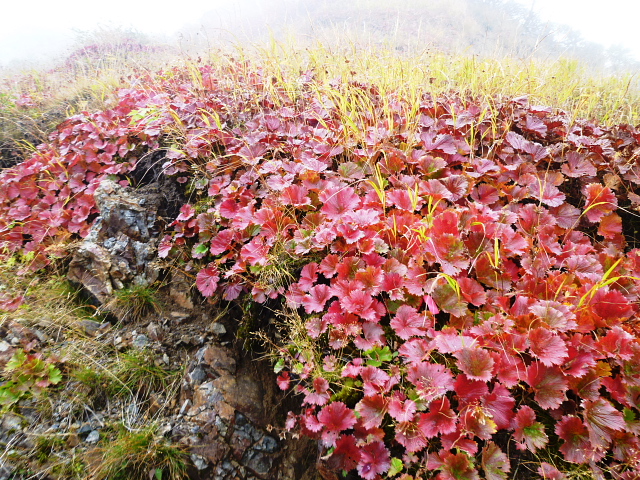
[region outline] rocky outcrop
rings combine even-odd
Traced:
[[[296,464],[301,462],[300,455],[290,455],[292,448],[302,447],[308,450],[310,446],[296,440],[286,442],[277,435],[277,428],[270,424],[278,407],[269,403],[264,384],[260,382],[256,371],[236,361],[236,353],[231,349],[215,344],[210,344],[201,348],[194,357],[184,381],[181,399],[182,429],[189,424],[188,431],[198,433],[184,436],[182,442],[189,444],[194,464],[202,469],[203,478],[214,480],[242,479],[246,480],[303,478],[304,473],[296,474],[300,467]]]
[[[94,196],[100,215],[94,224],[90,233],[76,251],[69,267],[68,278],[72,281],[82,285],[101,303],[106,303],[112,298],[114,290],[121,289],[126,285],[148,285],[157,280],[158,270],[155,264],[157,237],[156,222],[162,199],[157,186],[153,184],[134,190],[125,188],[112,181],[108,180],[101,183]]]
[[[203,480],[310,480],[314,478],[314,463],[317,451],[313,442],[307,439],[285,439],[281,429],[286,411],[269,368],[260,368],[238,348],[233,349],[234,320],[213,320],[208,309],[198,305],[191,296],[192,280],[181,272],[172,273],[161,293],[169,310],[156,312],[153,320],[123,327],[104,335],[104,325],[88,320],[81,326],[90,337],[102,332],[100,340],[111,343],[120,351],[132,348],[152,349],[173,365],[177,356],[186,357],[188,366],[183,378],[179,398],[163,418],[163,432],[187,448],[195,469],[191,477]],[[137,189],[125,188],[112,181],[104,181],[95,192],[95,198],[100,214],[91,231],[76,251],[69,267],[68,278],[82,285],[101,304],[108,309],[115,291],[129,285],[151,285],[159,276],[156,249],[162,217],[170,214],[167,210],[168,199],[157,181]],[[82,445],[89,441],[81,437]],[[88,429],[100,427],[91,424]]]

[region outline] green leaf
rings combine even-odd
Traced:
[[[370,358],[367,361],[367,365],[376,367],[380,367],[383,362],[388,362],[393,359],[393,355],[388,345],[383,348],[377,346],[370,350],[364,353]]]
[[[634,422],[636,419],[635,412],[629,408],[625,407],[623,410],[623,417],[625,422],[628,423]]]
[[[49,365],[49,382],[54,385],[59,383],[62,379],[62,375],[61,371],[57,367],[53,365]]]
[[[26,353],[21,349],[16,351],[9,361],[7,363],[5,367],[5,371],[9,372],[15,370],[23,365],[26,360]]]
[[[163,472],[163,470],[158,468],[156,468],[155,471],[155,476],[157,480],[162,480]]]
[[[274,373],[278,373],[283,370],[284,366],[285,366],[285,362],[283,358],[279,358],[274,366]]]
[[[403,471],[404,465],[401,459],[394,457],[391,460],[391,466],[388,472],[387,473],[387,477],[392,477]]]
[[[206,254],[208,250],[208,246],[204,244],[200,244],[194,248],[194,253],[201,255]]]

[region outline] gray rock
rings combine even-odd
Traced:
[[[152,340],[155,341],[161,342],[162,341],[164,337],[164,333],[162,327],[157,324],[153,322],[148,325],[146,329],[147,333]]]
[[[266,479],[274,463],[274,457],[266,454],[258,450],[253,449],[249,449],[244,456],[241,463],[253,471],[259,476]]]
[[[221,335],[219,336],[226,334],[226,330],[225,326],[221,323],[217,322],[215,322],[211,324],[210,329],[211,332],[216,335]]]
[[[78,326],[88,335],[92,336],[96,336],[100,330],[102,326],[100,323],[92,320],[85,319],[78,322]]]
[[[195,385],[198,385],[202,383],[207,378],[207,374],[202,366],[198,365],[189,373],[190,382]]]
[[[273,437],[268,435],[266,435],[255,445],[254,449],[262,451],[268,453],[276,453],[279,449],[279,444],[277,440]]]
[[[114,290],[123,288],[126,284],[149,285],[157,279],[158,271],[154,263],[157,240],[157,234],[154,229],[161,198],[159,194],[152,192],[148,193],[127,189],[110,180],[104,180],[95,191],[94,198],[100,214],[88,235],[77,250],[69,265],[68,278],[72,281],[82,284],[101,303],[105,304],[111,299]]]
[[[227,373],[232,374],[236,373],[237,364],[232,350],[214,345],[210,345],[205,348],[202,354],[203,361],[208,364],[211,368],[219,374]]]
[[[184,415],[184,414],[187,410],[191,404],[191,400],[187,399],[188,400],[185,400],[181,408],[180,407],[179,415]]]
[[[20,430],[22,425],[23,421],[21,417],[12,413],[6,413],[2,419],[1,425],[3,430],[8,431],[16,431]]]
[[[80,435],[88,434],[89,433],[93,430],[89,423],[85,423],[78,429],[77,433]]]
[[[146,335],[140,334],[135,336],[133,340],[132,345],[137,348],[142,349],[146,347],[150,344],[150,340],[149,339]]]
[[[200,471],[205,469],[208,468],[208,462],[205,458],[200,455],[195,454],[191,454],[190,457],[195,467]]]
[[[96,430],[94,430],[90,432],[85,441],[92,444],[97,443],[100,439],[100,433]]]

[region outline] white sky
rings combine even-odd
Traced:
[[[533,9],[543,20],[562,24],[566,24],[579,31],[584,39],[608,46],[619,44],[629,49],[639,61],[640,59],[640,35],[638,21],[640,17],[640,0],[515,0],[520,3]]]
[[[235,0],[181,0],[177,2],[162,0],[5,0],[0,9],[3,21],[0,30],[0,66],[13,60],[26,59],[41,61],[76,38],[73,29],[89,31],[100,25],[132,27],[142,32],[170,35],[186,24],[196,25],[203,13],[212,9],[235,4]],[[640,15],[640,0],[516,0],[524,5],[533,8],[544,20],[567,24],[578,30],[585,39],[607,45],[620,44],[630,49],[640,61],[640,46],[638,22]],[[273,0],[253,0],[267,9]],[[387,0],[390,5],[403,0]]]

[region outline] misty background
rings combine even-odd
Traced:
[[[330,46],[383,46],[402,52],[418,52],[431,48],[452,53],[481,56],[552,59],[566,57],[584,61],[591,67],[612,73],[634,71],[640,67],[640,46],[636,45],[632,22],[638,9],[633,1],[611,0],[605,9],[601,2],[564,0],[353,0],[186,0],[168,9],[155,2],[115,0],[90,6],[78,0],[47,2],[39,0],[2,6],[6,21],[0,33],[0,66],[13,69],[52,64],[80,49],[110,42],[128,44],[131,48],[164,45],[177,52],[193,55],[227,46],[261,43],[272,41],[293,42],[302,46],[318,42]]]

